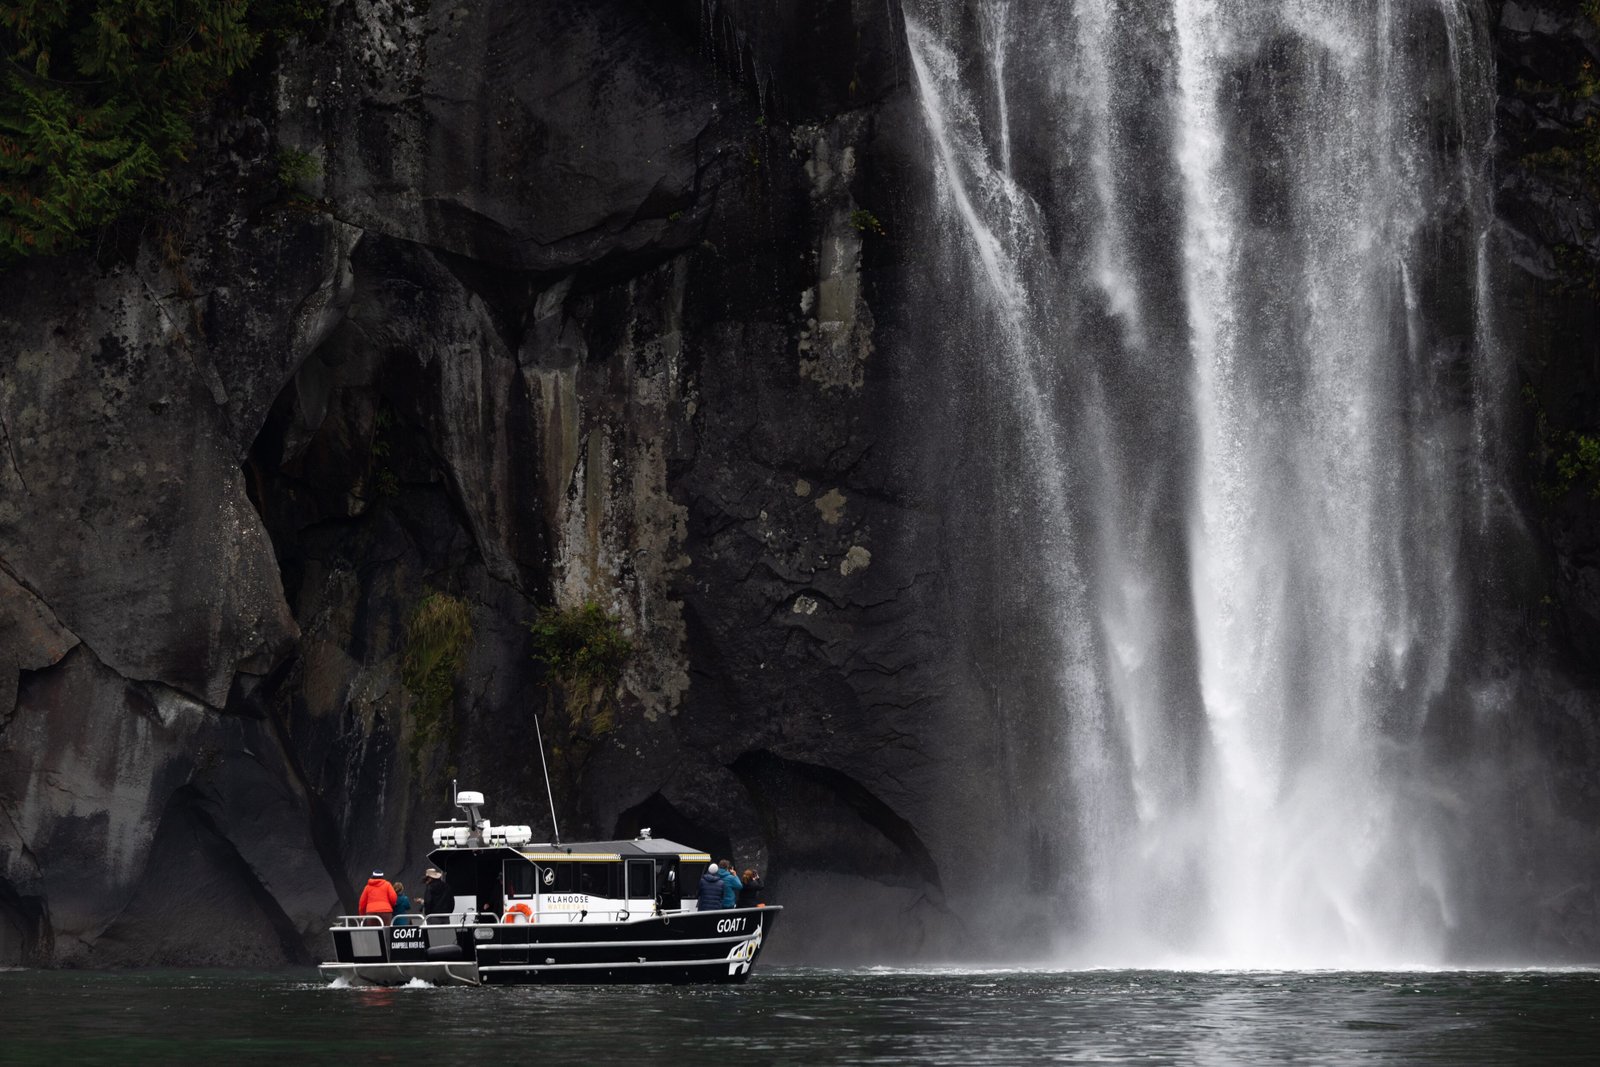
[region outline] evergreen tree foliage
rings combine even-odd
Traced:
[[[248,63],[272,28],[261,20],[264,12],[274,21],[303,16],[306,3],[261,2],[253,19],[250,0],[0,0],[0,233],[0,257],[52,253],[74,246],[125,210],[140,192],[192,149],[194,117],[228,77]]]

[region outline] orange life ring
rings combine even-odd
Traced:
[[[519,902],[510,906],[506,911],[502,919],[502,923],[513,924],[519,921],[534,923],[534,919],[532,910],[527,903]],[[521,920],[517,919],[518,915],[522,916]]]

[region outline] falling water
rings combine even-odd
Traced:
[[[1055,808],[1040,821],[1064,918],[1061,953],[1078,962],[1369,966],[1441,962],[1451,955],[1471,837],[1445,830],[1463,803],[1437,772],[1438,717],[1466,714],[1473,547],[1487,521],[1501,380],[1489,316],[1487,159],[1493,98],[1482,12],[1468,0],[1092,0],[912,0],[906,30],[928,136],[946,284],[967,294],[950,302],[950,337],[982,338],[989,426],[1002,427],[1010,477],[992,531],[1044,601],[1027,654],[1050,665],[1028,694],[1055,722],[1037,790]]]

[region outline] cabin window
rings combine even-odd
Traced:
[[[508,897],[531,897],[535,892],[536,873],[533,864],[522,861],[507,861],[505,865],[505,892]]]
[[[579,865],[579,882],[578,891],[594,896],[619,899],[622,895],[621,874],[621,863],[583,863]]]
[[[547,869],[554,874],[554,880],[546,883],[541,875],[541,883],[542,891],[548,893],[569,894],[577,891],[577,865],[573,863],[554,863]]]
[[[622,864],[615,862],[583,863],[570,862],[557,862],[549,865],[548,869],[554,872],[554,881],[545,885],[540,874],[540,888],[542,892],[559,894],[584,893],[592,896],[614,898],[622,898]]]
[[[654,863],[649,860],[634,860],[627,863],[628,899],[649,899],[654,897]]]

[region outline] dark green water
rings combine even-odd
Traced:
[[[628,1062],[990,1064],[1053,1062],[1227,1064],[1299,1062],[1484,1064],[1600,1062],[1600,973],[1260,973],[765,970],[743,988],[333,989],[310,973],[165,972],[0,972],[0,1064],[197,1062],[366,1065],[371,1063],[488,1064]]]

